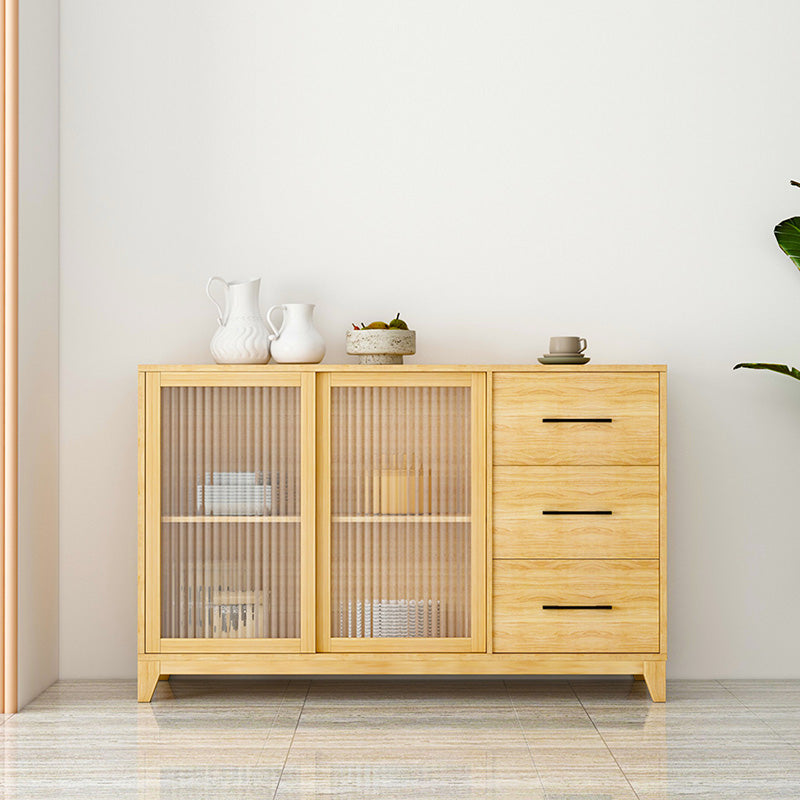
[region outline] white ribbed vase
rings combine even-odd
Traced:
[[[269,331],[260,310],[259,301],[260,278],[247,281],[228,282],[218,277],[212,277],[207,284],[207,293],[220,311],[218,319],[219,327],[212,338],[210,346],[211,353],[215,361],[220,364],[264,364],[269,361],[270,349]],[[225,306],[224,311],[210,293],[211,284],[216,280],[226,285]]]

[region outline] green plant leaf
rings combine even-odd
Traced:
[[[800,217],[793,217],[780,222],[774,229],[776,239],[780,247],[795,264],[800,270]]]
[[[800,370],[782,364],[760,363],[738,363],[733,369],[743,368],[768,370],[789,376],[798,380],[800,380]]]

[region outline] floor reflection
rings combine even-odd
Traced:
[[[644,684],[628,679],[322,679],[316,680],[175,678],[159,685],[153,704],[137,704],[133,682],[60,682],[20,713],[0,720],[2,797],[8,800],[39,798],[165,798],[308,799],[474,798],[566,800],[667,800],[671,798],[800,798],[800,682],[671,681],[666,705],[650,703]]]

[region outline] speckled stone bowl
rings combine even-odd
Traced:
[[[358,355],[360,364],[403,364],[403,355],[413,355],[416,351],[416,332],[412,330],[392,329],[368,329],[366,330],[352,330],[347,332],[346,339],[346,352],[350,355]]]

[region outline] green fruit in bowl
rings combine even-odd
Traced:
[[[404,330],[408,330],[408,326],[406,322],[400,319],[400,313],[398,312],[397,316],[389,323],[388,327],[398,329]]]
[[[366,326],[366,329],[386,329],[390,327],[387,323],[380,321],[375,321]]]

